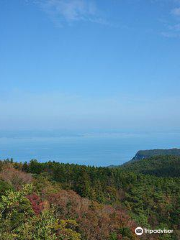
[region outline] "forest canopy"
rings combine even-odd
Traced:
[[[169,239],[178,240],[180,236],[178,231],[180,227],[180,178],[175,170],[170,172],[166,169],[161,169],[162,162],[167,163],[172,161],[173,165],[179,165],[179,159],[173,156],[165,157],[157,157],[148,159],[146,165],[146,172],[141,173],[141,165],[117,168],[108,168],[84,166],[54,162],[41,163],[36,160],[32,160],[28,163],[18,163],[11,160],[0,161],[0,206],[1,210],[0,235],[2,240],[9,239],[47,239],[98,240],[138,239],[133,232],[137,225],[151,229],[174,229],[173,234],[160,235],[156,234],[150,239]],[[152,167],[149,167],[149,162],[153,162],[154,170],[156,174],[152,173]]]

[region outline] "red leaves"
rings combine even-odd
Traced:
[[[28,195],[27,197],[31,203],[32,204],[32,208],[36,215],[39,215],[42,211],[44,208],[44,203],[43,203],[38,195],[34,193],[35,194]]]
[[[91,240],[104,239],[108,239],[112,232],[116,232],[118,239],[122,239],[122,235],[118,233],[120,228],[126,226],[132,229],[136,226],[132,220],[131,222],[129,217],[124,210],[121,209],[117,210],[109,205],[102,205],[94,201],[89,200],[81,197],[73,191],[60,190],[58,193],[49,195],[48,198],[49,203],[55,206],[56,217],[57,216],[62,219],[76,219],[77,223],[79,224],[79,228],[81,233],[84,238]]]
[[[7,164],[2,167],[2,171],[0,173],[0,179],[4,180],[4,181],[9,183],[11,185],[17,190],[21,189],[22,185],[26,184],[31,183],[33,179],[31,175],[32,174],[25,173],[21,171],[14,168],[12,164]]]

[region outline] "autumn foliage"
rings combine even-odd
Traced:
[[[16,189],[20,189],[23,184],[27,184],[31,183],[33,179],[31,174],[25,173],[14,168],[12,164],[8,163],[9,164],[4,164],[1,166],[0,179],[8,183]]]
[[[104,205],[97,202],[80,196],[75,192],[71,190],[64,190],[58,187],[45,178],[41,178],[41,181],[37,183],[37,179],[33,179],[32,174],[25,173],[20,170],[15,169],[12,164],[3,165],[0,175],[2,181],[8,183],[12,188],[2,195],[0,209],[2,213],[0,227],[0,239],[4,240],[29,239],[35,239],[38,235],[42,237],[36,239],[39,239],[86,240],[103,240],[126,239],[136,239],[133,232],[136,226],[135,222],[131,220],[125,210],[118,210],[109,205]],[[41,189],[38,184],[42,185],[44,180],[44,185]],[[126,229],[126,234],[124,234],[123,229]]]
[[[134,232],[136,226],[142,226],[151,229],[173,229],[175,234],[169,235],[145,235],[141,236],[141,240],[179,240],[180,236],[178,230],[180,226],[179,216],[180,210],[179,200],[180,186],[180,178],[155,177],[126,171],[119,169],[99,168],[57,163],[56,162],[40,163],[34,160],[29,163],[16,163],[5,161],[0,161],[0,240],[38,240],[42,239],[49,240],[133,240],[138,239]]]

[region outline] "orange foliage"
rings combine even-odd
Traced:
[[[33,179],[31,175],[32,174],[28,174],[14,168],[12,164],[7,164],[3,166],[2,165],[2,169],[0,173],[0,179],[7,182],[11,185],[17,190],[19,190],[22,186],[22,185],[31,183]]]
[[[119,229],[123,227],[129,227],[133,232],[136,226],[134,222],[130,219],[124,210],[115,210],[112,206],[106,205],[102,205],[84,198],[82,198],[72,190],[67,191],[62,189],[59,193],[49,195],[48,198],[49,203],[55,206],[56,216],[62,219],[75,219],[79,225],[82,236],[86,239],[91,240],[97,240],[108,239],[112,232],[118,232]],[[118,239],[122,239],[122,234],[118,234]]]

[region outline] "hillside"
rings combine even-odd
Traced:
[[[7,160],[5,161],[0,161],[0,209],[2,213],[0,221],[0,240],[10,239],[14,240],[23,239],[36,239],[31,236],[37,237],[39,233],[41,237],[37,239],[88,240],[130,240],[137,239],[134,233],[135,226],[142,226],[151,229],[163,228],[175,230],[172,235],[161,235],[145,236],[141,239],[162,240],[176,240],[180,239],[178,229],[180,229],[180,221],[179,217],[180,211],[180,178],[168,177],[159,177],[147,175],[118,168],[113,169],[98,167],[91,167],[53,162],[40,163],[35,160],[33,160],[28,163],[15,163],[12,161]]]
[[[81,196],[71,189],[68,181],[62,182],[50,180],[50,174],[48,177],[48,165],[46,170],[42,170],[43,174],[33,174],[24,172],[20,169],[26,165],[16,164],[6,162],[0,162],[0,240],[37,240],[35,239],[53,240],[119,240],[117,239],[135,240],[136,238],[134,230],[137,226],[135,221],[130,220],[130,217],[125,209],[107,204],[103,204],[94,200],[87,199],[86,190],[81,182],[77,183],[82,188],[81,195],[86,196],[86,198]],[[69,166],[65,165],[66,172]]]
[[[161,177],[180,177],[180,157],[176,156],[170,156],[166,155],[168,156],[159,156],[151,157],[146,159],[142,159],[137,161],[131,161],[127,163],[120,167],[124,170],[130,171],[138,173],[147,174],[153,175]]]
[[[133,161],[139,160],[152,157],[157,156],[165,156],[169,155],[174,156],[180,156],[180,149],[175,148],[173,149],[161,149],[145,150],[141,150],[137,152],[135,156],[132,160]]]

